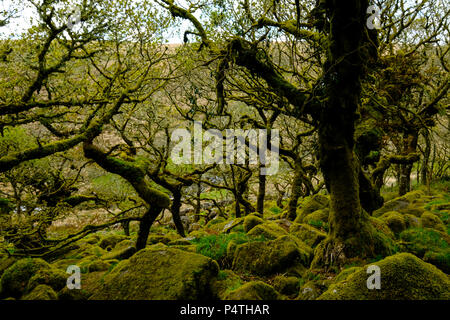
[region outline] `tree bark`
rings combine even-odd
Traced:
[[[376,243],[375,230],[369,222],[369,217],[362,209],[360,198],[360,187],[359,183],[360,165],[354,151],[354,143],[355,123],[357,119],[357,112],[361,97],[361,78],[365,76],[366,68],[371,59],[376,58],[376,50],[371,43],[366,26],[368,1],[349,1],[327,0],[325,4],[331,32],[329,36],[330,44],[327,61],[324,67],[324,85],[329,98],[323,105],[319,125],[320,163],[325,180],[326,187],[330,193],[331,207],[329,220],[330,226],[328,237],[321,244],[313,262],[313,266],[321,265],[325,267],[333,265],[342,265],[350,258],[359,257],[363,258],[375,256],[379,253],[385,254],[388,250],[384,243]]]
[[[264,213],[264,205],[266,190],[266,176],[261,174],[259,174],[259,187],[257,199],[257,212],[261,214],[262,216]]]
[[[288,216],[287,218],[292,221],[296,218],[297,214],[296,209],[297,211],[298,200],[302,195],[302,181],[303,181],[301,169],[301,160],[299,156],[298,155],[295,159],[294,168],[294,177],[293,179],[291,195],[289,199],[288,206]]]
[[[176,229],[180,236],[184,238],[185,236],[185,232],[180,215],[181,201],[181,199],[182,195],[180,190],[174,190],[176,191],[172,191],[173,199],[170,210],[172,214],[172,216]]]

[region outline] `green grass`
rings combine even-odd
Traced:
[[[241,231],[236,233],[212,235],[192,240],[191,242],[196,245],[197,252],[201,254],[211,258],[221,263],[226,256],[227,247],[230,241],[234,240],[238,245],[241,244],[252,241],[265,241],[265,237],[251,238]]]

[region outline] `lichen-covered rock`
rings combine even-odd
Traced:
[[[295,277],[288,277],[280,275],[276,276],[273,280],[273,286],[275,290],[284,295],[289,296],[297,296],[299,292],[300,285],[299,278]]]
[[[264,222],[264,220],[257,216],[252,214],[253,215],[249,215],[244,218],[244,225],[243,223],[244,231],[247,233],[254,227],[257,225],[265,223]]]
[[[450,299],[450,281],[444,273],[432,265],[425,262],[413,255],[408,253],[400,253],[371,264],[379,267],[381,272],[381,289],[367,289],[367,282],[368,278],[367,269],[368,265],[350,275],[344,280],[330,286],[327,291],[320,296],[319,299],[326,300],[399,300],[415,300]]]
[[[297,223],[301,223],[305,222],[304,218],[308,215],[318,210],[328,208],[329,206],[329,199],[326,195],[317,194],[313,196],[306,199],[302,202],[300,206],[300,210],[298,210],[296,219],[294,221]]]
[[[98,242],[98,246],[103,249],[111,248],[112,249],[119,243],[123,241],[128,239],[129,238],[123,235],[111,234],[109,234],[105,236]]]
[[[421,226],[424,228],[430,228],[444,232],[446,231],[445,225],[444,224],[437,215],[436,215],[428,211],[423,213],[420,219]]]
[[[287,231],[274,222],[264,222],[266,223],[256,225],[256,226],[251,229],[247,234],[250,236],[255,236],[264,237],[264,238],[269,240],[273,240],[283,235],[288,235]]]
[[[261,281],[253,281],[245,284],[237,289],[230,292],[226,295],[225,300],[277,300],[281,299],[280,294],[271,286]]]
[[[217,262],[202,255],[188,252],[164,246],[149,246],[138,252],[131,259],[122,261],[108,274],[104,278],[104,284],[89,298],[95,300],[112,300],[116,299],[135,300],[173,300],[184,299],[188,300],[205,299],[213,299],[214,295],[211,289],[211,285],[217,278],[219,268]]]
[[[395,211],[391,211],[383,214],[380,218],[380,219],[384,221],[387,225],[395,234],[399,234],[401,232],[406,229],[406,223],[405,219],[403,215]]]
[[[46,268],[40,270],[34,275],[29,280],[27,288],[27,292],[31,292],[33,289],[39,285],[46,285],[50,287],[56,291],[60,291],[66,285],[67,279],[70,276],[65,272],[56,268],[52,268],[48,269]]]
[[[0,280],[0,297],[10,297],[19,298],[25,291],[27,287],[29,281],[39,270],[46,269],[50,269],[51,267],[48,263],[41,259],[26,258],[17,261],[4,272]]]
[[[22,300],[57,300],[57,295],[55,291],[49,286],[42,284],[36,287],[28,294],[23,297],[22,296]]]
[[[401,212],[403,210],[407,208],[412,204],[419,199],[424,196],[423,192],[419,190],[415,191],[413,191],[406,194],[404,196],[398,197],[392,200],[385,202],[382,208],[378,209],[373,212],[373,216],[378,217],[389,211],[397,211]],[[404,213],[408,213],[410,212],[406,212]]]
[[[304,242],[309,246],[313,248],[317,246],[320,242],[326,238],[326,234],[323,232],[309,225],[305,224],[301,224],[293,223],[290,228],[289,233],[294,236],[298,238]]]
[[[249,242],[238,246],[235,252],[232,270],[242,273],[247,273],[264,276],[279,273],[286,272],[290,270],[302,270],[309,265],[312,252],[311,248],[296,238],[291,236],[281,236],[275,240],[260,242]]]

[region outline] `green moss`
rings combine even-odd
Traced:
[[[260,224],[264,224],[264,220],[259,217],[255,215],[249,215],[244,218],[244,225],[243,223],[244,231],[247,233],[254,227]]]
[[[297,223],[303,223],[306,216],[318,210],[328,208],[330,203],[329,198],[329,197],[320,194],[316,194],[316,195],[306,198],[300,205],[300,209],[298,210],[296,219],[294,221]]]
[[[41,259],[26,258],[17,261],[4,272],[0,280],[1,291],[0,294],[1,297],[13,297],[18,298],[24,293],[29,281],[39,270],[44,269],[50,269],[51,267],[48,263]]]
[[[326,238],[326,234],[309,225],[305,224],[300,224],[294,223],[290,226],[289,233],[298,238],[304,242],[309,246],[313,248],[317,246],[320,242]]]
[[[403,215],[395,211],[391,211],[383,214],[380,218],[380,219],[384,221],[387,225],[395,234],[399,234],[401,232],[406,229],[407,224],[405,219]]]
[[[119,260],[126,259],[130,258],[136,251],[136,247],[134,246],[128,246],[121,248],[115,249],[108,253],[101,256],[102,261],[103,260],[110,260],[115,259]]]
[[[94,260],[96,261],[92,261],[87,267],[89,273],[93,272],[104,271],[108,270],[111,264],[103,260]]]
[[[447,276],[441,271],[432,265],[424,262],[415,256],[408,253],[401,253],[386,258],[373,264],[379,267],[381,272],[381,289],[377,290],[371,290],[367,288],[367,280],[369,276],[367,272],[368,265],[350,275],[345,279],[335,284],[331,285],[327,291],[318,298],[324,300],[346,300],[350,299],[355,300],[414,300],[449,299],[450,287],[450,282]]]
[[[29,280],[27,288],[27,292],[31,292],[33,289],[39,285],[46,285],[50,287],[57,292],[66,286],[67,278],[70,276],[65,272],[54,268],[46,269],[48,268],[40,270],[34,275]]]
[[[232,219],[213,224],[206,227],[204,228],[207,230],[218,233],[228,233],[235,230],[238,226],[243,224],[244,218],[234,218],[236,219]]]
[[[208,222],[205,227],[207,228],[211,228],[212,226],[220,223],[224,223],[226,220],[222,217],[216,217],[216,218]]]
[[[128,239],[126,236],[115,234],[109,234],[105,236],[98,242],[98,246],[103,249],[111,248],[112,249],[119,243],[125,240],[129,240]]]
[[[267,239],[275,239],[283,235],[287,235],[287,234],[286,230],[281,227],[277,224],[273,222],[264,222],[266,223],[256,225],[256,226],[251,229],[247,234],[250,236],[263,236]]]
[[[89,298],[95,300],[111,300],[115,299],[142,300],[214,299],[214,295],[210,284],[217,280],[219,268],[215,261],[202,255],[179,250],[168,247],[157,246],[148,247],[138,252],[131,258],[123,261],[116,266],[113,271],[104,277],[104,284]]]
[[[295,277],[288,277],[280,275],[277,275],[273,280],[273,285],[274,289],[284,295],[289,296],[297,296],[299,292],[300,285],[299,278]]]
[[[361,267],[351,267],[346,269],[345,269],[340,272],[335,278],[334,280],[335,282],[339,282],[347,279],[349,276],[357,271],[360,271],[361,269]]]
[[[447,235],[432,229],[424,228],[416,228],[414,229],[408,229],[401,233],[399,238],[402,242],[403,249],[416,255],[420,257],[424,256],[426,252],[431,250],[434,251],[442,249],[446,249],[450,247],[450,237]]]
[[[237,289],[230,292],[225,296],[225,300],[277,300],[281,299],[280,295],[273,287],[261,281],[253,281],[245,284]]]
[[[213,290],[220,299],[224,299],[228,293],[239,288],[244,284],[240,277],[230,270],[221,270],[219,273],[218,280],[212,284]]]
[[[299,295],[297,296],[296,300],[315,300],[326,289],[321,285],[319,281],[315,280],[311,280],[306,282],[306,283],[302,285],[299,291]]]
[[[393,234],[382,220],[368,216],[366,221],[360,224],[359,232],[345,238],[335,237],[329,234],[327,238],[321,242],[315,249],[314,256],[311,267],[315,269],[326,268],[339,268],[349,263],[355,258],[369,259],[376,257],[386,257],[398,251],[398,247],[393,238]]]
[[[446,228],[444,224],[437,215],[436,215],[428,211],[423,213],[420,219],[421,226],[424,228],[431,228],[439,231],[446,232]]]
[[[411,228],[416,228],[420,227],[420,220],[417,216],[409,214],[404,214],[405,222],[406,222],[406,226],[408,229]]]
[[[321,221],[328,224],[329,210],[330,209],[326,208],[324,209],[317,210],[312,213],[307,215],[303,220],[304,221]]]
[[[251,242],[243,244],[237,247],[233,263],[232,270],[242,273],[247,273],[264,276],[267,276],[272,274],[285,272],[293,270],[303,270],[309,266],[310,259],[312,252],[311,248],[296,238],[291,236],[281,236],[275,240],[263,242]]]
[[[42,284],[36,287],[28,294],[23,297],[22,300],[57,300],[58,298],[56,292],[49,286]]]

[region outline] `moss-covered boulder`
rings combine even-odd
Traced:
[[[400,234],[401,247],[402,251],[410,252],[421,258],[425,261],[434,265],[448,274],[450,270],[450,236],[445,233],[429,228],[415,228],[406,230]]]
[[[111,265],[112,264],[104,260],[98,259],[89,263],[87,267],[88,272],[93,273],[91,272],[105,271],[109,269]]]
[[[314,300],[318,297],[323,293],[324,289],[317,281],[309,281],[300,287],[299,293],[296,299],[297,300]]]
[[[37,286],[31,291],[31,292],[23,297],[22,296],[22,300],[57,300],[58,298],[56,292],[49,286],[42,284]]]
[[[281,299],[280,294],[271,286],[261,281],[253,281],[245,284],[237,289],[230,292],[226,295],[225,300],[277,300]]]
[[[86,290],[82,289],[69,289],[65,287],[57,293],[58,299],[58,300],[75,301],[80,301],[88,300],[88,299],[90,295]]]
[[[287,235],[288,233],[287,231],[274,222],[270,221],[271,222],[266,222],[262,224],[259,224],[253,227],[247,234],[250,236],[259,237],[263,237],[266,239],[273,240],[283,235]]]
[[[402,250],[412,253],[419,257],[423,257],[427,251],[435,251],[443,249],[446,249],[450,247],[450,236],[446,234],[433,229],[427,228],[416,228],[412,229],[409,229],[402,232],[399,237],[401,241]]]
[[[219,299],[223,300],[231,291],[235,290],[243,285],[244,281],[237,275],[231,270],[221,270],[218,276],[218,280],[212,283],[212,289],[215,293]]]
[[[334,279],[335,282],[339,282],[347,279],[349,276],[357,271],[361,270],[362,267],[348,267],[350,268],[343,269]]]
[[[400,253],[371,264],[379,267],[381,274],[381,289],[367,289],[367,281],[370,275],[367,272],[368,265],[353,273],[344,280],[330,286],[327,291],[320,296],[319,299],[326,300],[413,300],[450,299],[450,281],[447,275],[432,265],[425,262],[413,255],[408,253]]]
[[[398,234],[404,230],[406,229],[407,224],[405,219],[403,215],[395,211],[391,211],[383,214],[380,218],[380,219],[384,221],[387,225],[394,233],[394,234]]]
[[[295,277],[288,277],[281,275],[277,275],[273,280],[273,286],[275,290],[284,295],[289,296],[297,296],[299,292],[300,285],[299,278]]]
[[[2,257],[4,258],[0,259],[0,279],[3,274],[5,270],[6,270],[11,266],[17,261],[17,258],[13,257]]]
[[[27,287],[29,281],[39,270],[46,269],[50,269],[51,267],[48,263],[41,259],[26,258],[17,261],[4,272],[0,280],[0,297],[10,297],[19,298],[25,291]]]
[[[404,218],[406,223],[406,227],[407,229],[412,228],[416,228],[420,227],[420,216],[418,217],[414,215],[408,214],[404,214]]]
[[[303,221],[308,223],[310,221],[321,221],[325,223],[328,223],[329,213],[329,209],[327,208],[323,208],[325,209],[320,209],[313,212],[307,215],[303,220]]]
[[[297,212],[297,216],[295,220],[293,220],[297,223],[303,223],[306,216],[318,210],[328,208],[329,206],[330,200],[329,202],[329,197],[324,195],[318,194],[315,195],[307,198],[303,201],[302,201],[300,205],[300,209]]]
[[[128,246],[126,247],[122,247],[118,249],[115,249],[108,253],[107,253],[100,258],[103,260],[115,260],[113,259],[121,260],[130,258],[132,255],[136,253],[136,249],[135,246]]]
[[[444,272],[448,274],[450,274],[450,246],[449,248],[438,250],[431,250],[426,252],[423,258],[424,261],[434,265],[435,266]]]
[[[413,191],[406,194],[405,195],[386,202],[384,204],[381,208],[373,212],[373,216],[378,217],[389,211],[396,211],[401,212],[409,207],[419,199],[424,196],[423,191],[417,190],[418,191]],[[409,212],[404,212],[407,213]]]
[[[214,295],[210,284],[217,280],[219,267],[215,261],[202,255],[163,246],[151,246],[136,253],[131,259],[120,262],[109,274],[104,277],[104,284],[89,298],[95,300],[112,300],[116,299],[135,300],[173,300],[184,299],[188,300],[205,299],[213,299]]]
[[[291,271],[298,274],[298,270],[304,270],[309,264],[312,252],[311,248],[301,241],[291,236],[282,236],[274,240],[270,241],[250,242],[240,245],[236,249],[232,267],[233,270],[240,273],[248,273],[256,275],[264,276]]]
[[[420,219],[421,226],[424,228],[430,228],[444,232],[446,232],[446,229],[444,224],[437,215],[436,215],[431,212],[427,211],[422,214],[422,215]]]
[[[164,235],[158,234],[150,234],[147,240],[147,244],[149,245],[153,245],[159,243],[167,244],[172,241],[177,239],[179,238],[175,235],[171,234]]]
[[[107,234],[106,236],[102,237],[100,241],[98,242],[98,246],[103,249],[111,248],[112,249],[119,243],[123,241],[128,239],[129,238],[123,235],[113,234]]]
[[[226,221],[222,218],[218,219],[215,219],[211,221],[205,226],[205,230],[209,230],[210,232],[221,233],[229,233],[235,229],[239,226],[243,224],[244,220],[244,218],[235,218],[227,220]],[[214,223],[213,222],[213,221],[217,221],[218,222]]]
[[[247,233],[254,227],[257,225],[265,223],[264,222],[264,220],[257,216],[253,214],[251,215],[249,215],[244,218],[244,225],[243,223],[244,231]]]
[[[67,280],[69,276],[66,272],[55,268],[48,268],[50,269],[45,268],[40,270],[30,278],[27,288],[27,292],[31,292],[35,288],[40,285],[45,285],[50,287],[57,292],[64,288],[66,286]]]
[[[307,224],[303,224],[293,223],[290,228],[289,231],[290,234],[298,238],[308,245],[309,246],[313,248],[317,246],[320,242],[326,238],[326,234],[323,232]]]

